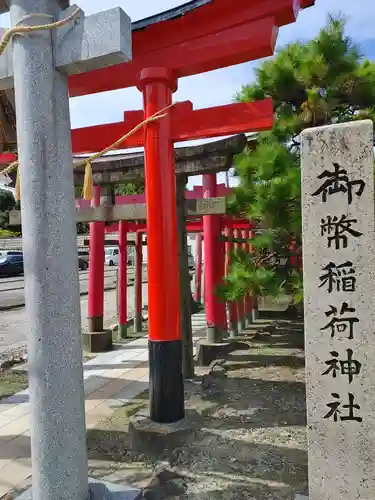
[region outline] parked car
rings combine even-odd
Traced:
[[[189,251],[188,256],[188,264],[189,268],[191,271],[195,270],[195,261],[193,256]]]
[[[0,276],[4,277],[5,276],[15,276],[23,274],[24,270],[23,259],[23,253],[17,254],[11,254],[0,257]]]
[[[23,253],[22,251],[10,250],[0,250],[0,257],[4,257],[10,255],[23,255]]]
[[[80,257],[78,257],[78,266],[80,271],[83,270],[87,270],[88,268],[88,263],[84,258]]]
[[[89,251],[87,250],[79,250],[78,253],[78,257],[84,260],[89,264]]]
[[[106,248],[105,249],[105,264],[109,266],[113,266],[118,265],[119,257],[119,251],[118,247],[108,247]]]

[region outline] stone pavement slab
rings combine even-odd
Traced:
[[[98,422],[111,416],[115,409],[130,401],[148,388],[148,342],[146,337],[130,342],[117,350],[101,354],[84,363],[84,383],[86,399],[86,429],[95,428]],[[25,480],[31,476],[30,441],[29,402],[28,390],[24,390],[8,398],[0,400],[0,499],[11,491],[24,488]],[[202,335],[205,327],[205,313],[199,313],[192,316],[193,334],[196,343]]]

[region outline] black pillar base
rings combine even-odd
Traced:
[[[182,371],[182,343],[180,340],[176,341],[169,341],[157,342],[149,340],[149,347],[150,407],[150,419],[159,423],[171,423],[176,422],[184,418],[185,414],[184,405],[184,387]]]
[[[96,317],[88,317],[88,331],[91,332],[102,332],[104,329],[104,321],[103,316],[100,316]]]

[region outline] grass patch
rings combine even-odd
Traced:
[[[28,387],[28,378],[27,373],[23,373],[10,370],[5,370],[2,372],[0,372],[0,400],[11,396],[18,392],[22,391]]]
[[[148,330],[148,324],[147,322],[143,322],[142,327],[142,331],[140,332],[134,332],[133,326],[132,325],[128,327],[127,336],[126,338],[119,338],[117,329],[113,330],[112,335],[113,343],[116,344],[121,345],[125,345],[135,340],[145,337],[146,334],[147,336]]]

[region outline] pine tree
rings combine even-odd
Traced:
[[[361,57],[358,46],[345,34],[345,22],[343,18],[330,16],[326,25],[313,40],[304,43],[294,42],[278,52],[275,57],[264,62],[256,71],[256,80],[252,85],[243,86],[236,97],[238,101],[250,101],[272,97],[274,103],[275,123],[272,131],[258,134],[249,147],[237,158],[236,167],[240,182],[230,201],[231,211],[257,222],[258,228],[252,242],[254,249],[252,256],[240,253],[234,256],[224,291],[227,300],[235,300],[247,293],[276,296],[287,293],[293,296],[295,304],[302,299],[301,244],[301,217],[300,146],[299,137],[302,130],[309,127],[375,117],[375,64]]]

